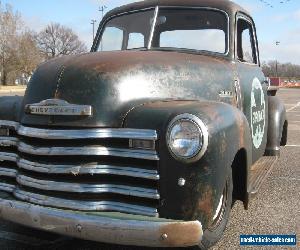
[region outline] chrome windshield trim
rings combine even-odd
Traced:
[[[156,208],[147,207],[143,206],[133,205],[125,203],[109,201],[86,201],[70,200],[36,194],[24,191],[18,189],[14,191],[14,195],[18,198],[25,201],[40,205],[74,210],[87,211],[110,211],[123,212],[133,214],[143,215],[147,216],[158,217],[158,213]]]
[[[15,189],[15,185],[4,183],[0,183],[0,191],[3,191],[12,193]]]
[[[88,174],[92,175],[96,174],[105,175],[113,175],[126,176],[146,179],[155,180],[159,180],[160,177],[157,170],[150,170],[131,167],[127,167],[107,165],[89,164],[91,165],[66,165],[44,164],[36,162],[32,162],[24,159],[19,159],[17,164],[20,168],[36,172],[54,174],[71,174],[75,175]]]
[[[154,199],[160,199],[160,196],[157,190],[153,189],[128,186],[123,185],[109,184],[86,184],[72,183],[51,181],[32,178],[21,174],[17,176],[17,182],[22,185],[31,187],[36,188],[41,190],[56,191],[68,192],[75,193],[112,193],[130,196],[140,197]]]
[[[118,13],[114,15],[108,17],[104,16],[105,20],[104,18],[100,23],[98,27],[97,33],[95,39],[91,48],[91,52],[95,52],[99,51],[99,47],[101,43],[102,36],[105,29],[106,24],[111,20],[114,18],[121,16],[138,12],[146,11],[150,11],[151,10],[155,11],[155,7],[149,7],[147,8],[137,9],[129,11],[123,12]],[[147,46],[148,48],[148,45]]]
[[[17,146],[19,141],[18,138],[12,137],[0,137],[0,146],[6,147]]]
[[[196,7],[188,6],[189,7],[174,5],[172,6],[160,5],[158,7],[160,11],[160,9],[193,9],[200,10],[217,11],[222,13],[225,15],[227,23],[227,31],[226,36],[227,34],[226,41],[227,45],[226,47],[226,51],[223,53],[214,52],[212,51],[196,50],[194,51],[203,52],[207,52],[210,54],[222,56],[228,56],[230,51],[230,18],[228,13],[224,10],[218,8],[212,7],[202,7],[204,6],[199,7],[195,6]],[[155,49],[155,47],[152,47],[152,43],[150,49]],[[175,50],[177,49],[179,48],[175,48]],[[155,28],[154,31],[155,33]]]
[[[94,129],[69,130],[41,129],[21,126],[18,130],[18,134],[24,136],[45,139],[89,139],[112,138],[132,139],[151,140],[157,140],[157,134],[155,130],[137,129],[128,129],[124,128],[118,129],[98,128]]]
[[[228,13],[224,10],[218,8],[212,7],[207,7],[199,6],[201,7],[194,6],[196,7],[190,6],[181,6],[175,5],[171,6],[161,5],[156,5],[158,6],[154,6],[147,8],[135,9],[125,12],[121,12],[117,14],[108,17],[102,21],[101,22],[98,28],[98,29],[95,40],[92,46],[91,51],[91,52],[95,52],[98,51],[102,36],[105,29],[106,24],[112,19],[120,16],[148,10],[154,9],[154,20],[157,20],[157,19],[160,9],[177,9],[198,9],[202,10],[203,9],[205,10],[218,11],[224,14],[225,14],[227,22],[227,36],[226,40],[227,44],[225,53],[210,52],[209,54],[220,56],[228,56],[230,52],[231,41],[230,34],[230,18]],[[155,21],[155,25],[151,27],[147,48],[149,50],[153,49],[152,42],[155,31],[156,21]],[[194,50],[201,53],[204,51],[198,50]]]
[[[0,176],[12,177],[16,177],[17,175],[17,171],[16,169],[12,169],[0,167]]]
[[[157,151],[149,150],[136,150],[132,149],[112,148],[103,147],[99,146],[73,147],[38,147],[32,146],[22,142],[18,143],[18,150],[24,153],[35,155],[39,155],[62,156],[72,156],[76,155],[81,156],[79,155],[92,156],[112,156],[128,158],[135,158],[151,160],[160,160],[156,152]]]

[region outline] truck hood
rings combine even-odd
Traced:
[[[117,52],[101,52],[57,58],[42,64],[36,71],[32,77],[24,97],[23,110],[27,104],[34,104],[49,99],[58,99],[66,101],[71,104],[84,105],[91,105],[93,109],[93,116],[52,116],[27,114],[23,111],[20,118],[22,124],[44,126],[101,127],[121,127],[128,112],[138,106],[151,102],[165,100],[219,100],[219,92],[224,89],[231,90],[233,75],[230,64],[227,60],[208,56],[174,52],[142,51],[121,51]]]

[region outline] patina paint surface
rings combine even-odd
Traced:
[[[188,220],[193,218],[201,221],[204,229],[208,227],[211,223],[224,187],[227,167],[231,166],[236,153],[239,149],[244,148],[250,157],[246,165],[251,166],[251,142],[249,125],[246,118],[238,109],[234,108],[228,104],[211,101],[159,101],[149,103],[135,108],[127,115],[124,126],[128,127],[141,128],[154,128],[158,131],[159,137],[159,144],[157,149],[160,154],[160,172],[161,178],[160,182],[161,204],[159,212],[161,217],[177,219],[181,218]],[[175,160],[171,155],[168,150],[165,137],[167,125],[177,114],[188,113],[196,115],[207,125],[209,134],[209,145],[206,153],[202,159],[198,162],[187,164],[181,163]],[[184,187],[178,185],[179,178],[183,178],[187,181]],[[242,136],[243,140],[238,139]]]
[[[260,67],[256,65],[249,65],[241,63],[237,63],[237,70],[239,77],[241,86],[243,103],[243,110],[250,126],[251,129],[251,116],[253,116],[253,111],[251,114],[251,95],[253,92],[252,88],[254,79],[258,79],[261,84],[263,91],[264,91],[263,96],[266,105],[265,108],[265,113],[263,118],[265,119],[264,132],[263,136],[262,141],[259,148],[256,148],[253,144],[252,149],[253,152],[252,157],[253,157],[252,161],[254,162],[258,160],[264,153],[266,146],[267,142],[268,114],[268,106],[267,87],[264,83],[265,79],[264,75]],[[257,107],[259,104],[260,100],[256,100]]]
[[[23,114],[20,121],[25,124],[64,126],[115,127],[120,127],[128,111],[135,107],[153,100],[214,100],[232,103],[233,97],[225,98],[219,96],[220,91],[227,90],[233,92],[233,73],[227,60],[213,57],[174,52],[132,51],[93,53],[75,57],[58,59],[41,66],[35,73],[29,85],[24,98],[24,105],[38,103],[43,100],[56,98],[61,99],[73,104],[92,105],[94,112],[93,116],[87,117],[54,117]]]

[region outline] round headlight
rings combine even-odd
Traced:
[[[203,122],[197,117],[193,115],[189,114],[181,114],[183,115],[176,116],[171,122],[168,129],[167,136],[167,143],[170,151],[175,158],[182,161],[189,162],[197,161],[199,159],[203,156],[207,148],[208,142],[208,134],[207,129]]]

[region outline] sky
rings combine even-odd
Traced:
[[[259,43],[261,61],[277,60],[283,63],[288,62],[294,63],[300,65],[300,0],[233,0],[248,10],[252,15],[256,24]],[[45,27],[49,22],[58,22],[64,25],[71,27],[86,44],[89,48],[92,43],[92,30],[91,19],[97,20],[96,26],[101,19],[101,12],[99,12],[99,6],[107,6],[106,11],[121,5],[137,1],[138,0],[42,0],[0,0],[4,4],[8,3],[21,14],[27,26],[35,31],[39,31]],[[281,43],[276,47],[276,41]]]

